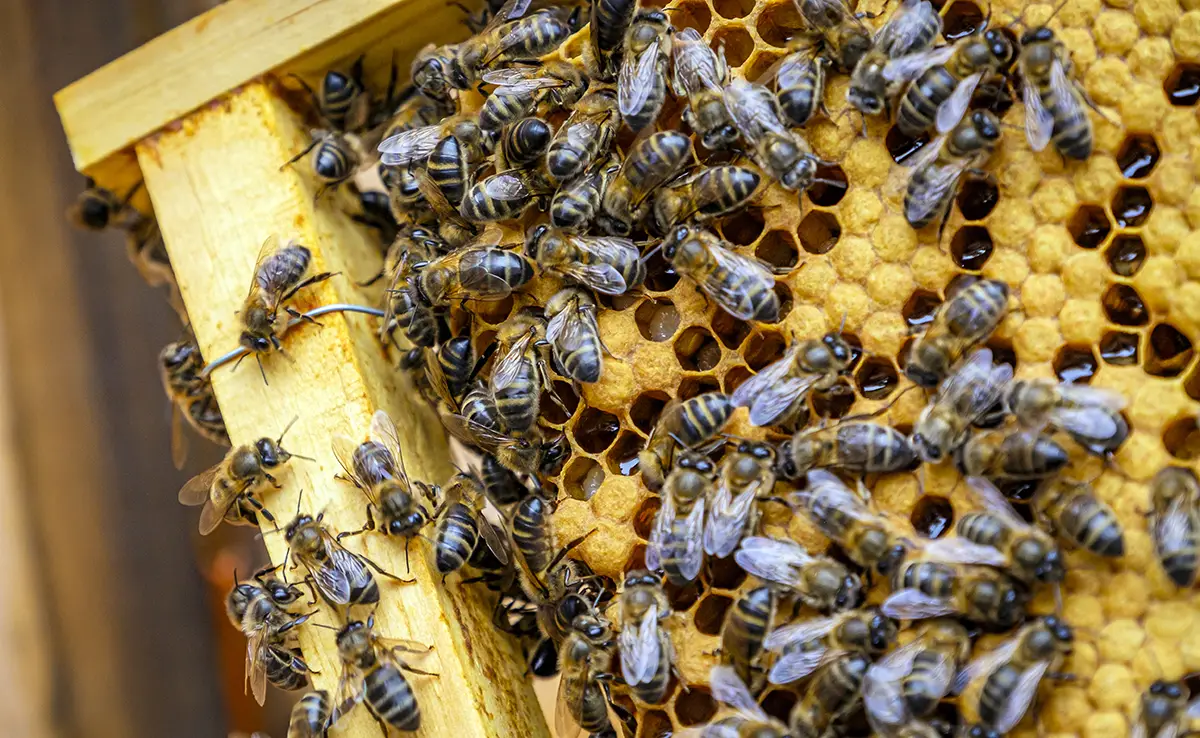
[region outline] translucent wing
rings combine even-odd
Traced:
[[[938,137],[921,147],[916,154],[905,159],[901,164],[903,166],[914,171],[924,169],[935,161],[946,137]]]
[[[657,606],[652,604],[637,627],[625,626],[620,635],[620,650],[623,673],[627,684],[634,685],[648,682],[654,677],[662,655],[661,644],[658,634]]]
[[[751,407],[750,416],[751,423],[757,426],[771,425],[793,405],[816,381],[816,375],[791,376],[800,344],[792,345],[784,356],[741,384],[730,397],[736,407]]]
[[[479,186],[492,198],[503,200],[513,200],[522,199],[531,195],[530,191],[522,178],[513,172],[501,172],[486,178]]]
[[[1025,109],[1025,127],[1027,139],[1031,149],[1039,152],[1045,149],[1050,140],[1053,131],[1054,119],[1051,113],[1044,105],[1038,88],[1026,77],[1023,86],[1023,101]]]
[[[949,98],[939,107],[935,118],[937,131],[942,134],[946,134],[955,128],[962,119],[970,103],[976,89],[983,76],[983,72],[978,72],[967,77],[958,84]]]
[[[203,504],[209,500],[213,482],[222,464],[217,464],[202,472],[191,479],[181,488],[178,494],[178,501],[185,506],[194,506]]]
[[[787,136],[787,130],[782,123],[781,116],[776,99],[769,89],[735,77],[726,88],[725,102],[727,110],[742,134],[750,141],[760,140],[767,131]]]
[[[773,539],[760,536],[748,536],[742,540],[740,549],[735,553],[735,562],[748,573],[762,580],[795,587],[797,570],[814,560],[802,546],[791,541]]]
[[[612,295],[622,295],[628,290],[628,286],[624,278],[616,268],[608,264],[585,264],[577,262],[571,262],[560,266],[556,269],[570,278],[603,294]]]
[[[368,438],[384,447],[396,461],[403,481],[407,484],[408,478],[404,466],[404,462],[397,431],[393,422],[386,412],[378,409],[372,416]]]
[[[245,670],[246,680],[256,701],[261,707],[265,702],[267,679],[266,669],[267,649],[267,631],[264,627],[247,636],[247,645]]]
[[[894,58],[918,52],[926,41],[925,29],[931,20],[936,25],[940,34],[942,23],[941,18],[937,11],[928,0],[906,0],[876,35],[874,43],[876,48],[884,50],[890,58]],[[929,39],[937,37],[935,32]]]
[[[271,234],[264,240],[256,257],[255,264],[253,269],[251,283],[247,295],[247,299],[255,293],[256,289],[265,288],[269,285],[263,285],[259,277],[260,270],[263,265],[280,247],[280,240],[277,234]]]
[[[956,694],[961,693],[969,684],[990,674],[998,666],[1009,661],[1019,645],[1020,641],[1018,636],[1014,636],[1005,641],[998,647],[974,659],[956,675],[951,691]]]
[[[768,676],[769,681],[774,684],[787,684],[809,676],[818,669],[845,654],[841,649],[834,649],[826,648],[822,645],[812,649],[786,651],[777,660],[770,670]]]
[[[370,486],[355,472],[353,463],[354,455],[359,444],[347,436],[339,433],[334,435],[331,445],[334,455],[347,478],[358,487],[370,495]]]
[[[953,56],[955,48],[952,44],[920,52],[906,55],[891,59],[884,67],[882,74],[887,81],[895,83],[905,82],[913,80],[930,67],[942,65]]]
[[[199,519],[198,530],[203,535],[207,535],[214,531],[224,519],[226,513],[237,498],[237,495],[230,494],[220,503],[214,502],[212,498],[206,500]]]
[[[489,256],[496,249],[484,248],[470,248],[445,257],[449,260],[457,259],[461,280],[461,287],[447,290],[445,294],[448,299],[469,298],[482,301],[503,299],[512,293],[514,287],[502,277],[490,271],[487,263]]]
[[[984,546],[957,537],[941,538],[924,544],[920,549],[924,559],[952,564],[961,564],[982,565],[1003,568],[1007,563],[1006,557],[999,551],[989,546]]]
[[[564,674],[560,677],[555,709],[555,736],[562,736],[566,738],[576,738],[582,734],[582,730],[575,716],[581,713],[583,707],[582,700],[587,691],[587,687],[578,683],[582,681],[586,684],[586,680],[590,677],[585,667],[580,673]],[[571,690],[572,682],[577,686]]]
[[[868,719],[878,732],[887,734],[880,726],[898,726],[904,721],[908,712],[902,693],[901,680],[911,672],[913,658],[923,650],[923,644],[918,640],[887,654],[868,669],[864,679],[863,697]]]
[[[705,515],[705,501],[702,499],[697,501],[685,522],[683,533],[685,544],[684,554],[680,559],[679,566],[680,574],[689,581],[693,581],[698,577],[702,567],[704,554],[702,542],[702,532]]]
[[[1064,399],[1071,404],[1083,406],[1101,407],[1114,412],[1118,412],[1124,409],[1127,404],[1126,398],[1123,394],[1108,389],[1098,388],[1082,385],[1060,384],[1057,389]]]
[[[627,55],[622,64],[619,75],[618,104],[621,114],[627,117],[641,112],[655,86],[655,77],[658,69],[659,43],[657,38],[635,59]]]
[[[502,565],[507,565],[509,560],[508,549],[503,534],[481,512],[477,512],[477,523],[481,537],[488,548]]]
[[[348,604],[351,592],[351,587],[349,574],[354,572],[353,565],[346,566],[348,558],[353,558],[352,554],[339,547],[329,551],[329,561],[327,565],[322,566],[317,562],[304,562],[321,592],[331,603],[340,605]],[[341,560],[335,563],[335,555]]]
[[[484,83],[500,86],[512,86],[530,79],[531,70],[523,67],[508,67],[506,68],[491,70],[484,72],[481,78]]]
[[[984,509],[1005,519],[1012,525],[1023,529],[1029,526],[1019,515],[1000,491],[990,480],[980,477],[967,477],[967,482],[977,500]]]
[[[674,523],[676,515],[675,505],[672,496],[666,495],[663,499],[662,504],[655,518],[655,524],[651,531],[645,556],[645,563],[647,568],[653,571],[661,570],[662,554]]]
[[[833,630],[837,625],[846,619],[841,616],[834,616],[793,623],[773,629],[765,638],[763,644],[767,650],[778,652],[790,646],[797,646],[808,643],[821,638]]]
[[[783,58],[778,64],[775,74],[776,85],[778,89],[790,89],[800,86],[811,73],[812,66],[816,59],[816,54],[812,51],[797,51]]]
[[[405,167],[413,164],[423,164],[438,142],[442,138],[440,125],[431,125],[411,129],[394,134],[381,142],[378,147],[383,165]]]
[[[997,731],[1002,735],[1010,732],[1020,721],[1034,700],[1040,683],[1050,664],[1050,661],[1042,661],[1027,669],[1023,672],[1002,713],[996,725]]]
[[[763,722],[773,721],[754,699],[749,690],[733,668],[725,665],[713,666],[710,675],[710,687],[713,698],[747,718],[754,721]]]
[[[944,380],[938,391],[936,401],[952,407],[969,422],[973,422],[1000,400],[1012,377],[1012,367],[1008,364],[992,365],[992,352],[988,349],[982,349],[975,352]]]
[[[711,507],[708,520],[704,530],[704,547],[707,554],[723,558],[728,556],[737,546],[746,529],[753,508],[757,500],[757,487],[746,490],[732,499],[729,491],[723,483],[718,489],[717,494]],[[724,505],[724,509],[718,509],[717,502],[719,498]]]
[[[700,286],[707,294],[732,316],[744,320],[751,320],[754,316],[753,307],[743,304],[746,292],[753,288],[773,292],[775,285],[774,278],[761,264],[719,246],[712,246],[709,251],[717,265],[716,269],[710,270],[705,274]],[[737,281],[719,278],[723,274],[737,274],[742,278]],[[750,285],[754,282],[758,283],[754,288]]]
[[[1081,112],[1082,104],[1079,93],[1074,83],[1069,79],[1066,69],[1063,64],[1061,58],[1056,57],[1051,65],[1050,74],[1050,83],[1052,91],[1061,106],[1060,113],[1067,117],[1072,116]]]
[[[590,141],[599,135],[601,117],[593,116],[567,124],[565,136],[567,145],[576,150],[586,151]]]
[[[512,344],[509,350],[495,365],[489,383],[492,395],[496,396],[516,383],[521,382],[527,376],[531,375],[527,355],[529,344],[533,341],[534,335],[532,331],[522,336]]]
[[[881,611],[890,618],[902,620],[915,620],[952,615],[956,613],[953,603],[947,600],[932,597],[916,589],[903,589],[894,593],[886,599],[881,607]]]
[[[930,174],[923,181],[921,187],[909,190],[909,196],[905,203],[905,215],[911,222],[923,219],[927,213],[939,211],[942,205],[956,186],[963,173],[972,161],[968,158],[961,158],[949,164],[933,165],[926,170]]]
[[[1058,408],[1051,412],[1054,424],[1063,430],[1091,438],[1109,438],[1119,433],[1119,427],[1116,419],[1107,409],[1096,407],[1086,407],[1082,408]]]
[[[512,437],[487,426],[483,425],[472,419],[457,413],[453,413],[442,416],[443,423],[450,432],[462,442],[471,446],[483,446],[486,450],[493,451],[502,446],[513,443],[517,440]]]
[[[584,313],[574,308],[569,308],[552,317],[547,326],[547,339],[553,344],[555,353],[561,365],[563,357],[598,344],[599,336],[594,320]]]
[[[1192,527],[1191,525],[1190,506],[1184,497],[1176,497],[1162,514],[1154,517],[1155,548],[1159,551],[1178,551],[1183,550],[1187,547]]]
[[[677,95],[682,96],[702,90],[719,90],[723,82],[723,74],[716,54],[706,45],[698,32],[692,28],[685,28],[675,34],[673,42],[674,66],[673,89]]]

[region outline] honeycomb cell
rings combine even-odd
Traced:
[[[584,501],[590,500],[600,487],[605,477],[605,472],[596,461],[588,457],[578,456],[567,464],[562,476],[564,490],[571,498]]]
[[[1163,377],[1174,377],[1180,375],[1190,364],[1194,354],[1192,342],[1176,328],[1166,323],[1157,324],[1151,331],[1146,346],[1147,347],[1143,368],[1148,375]]]
[[[670,14],[671,25],[678,30],[684,28],[693,28],[703,35],[711,23],[711,12],[707,3],[702,0],[680,2]]]
[[[924,146],[930,143],[930,137],[925,134],[914,138],[909,136],[893,125],[885,135],[885,145],[889,154],[894,162],[900,164],[917,154]]]
[[[714,49],[719,49],[723,44],[728,65],[732,68],[741,66],[751,55],[754,51],[754,42],[749,33],[744,29],[735,25],[720,27],[713,35],[711,44]]]
[[[999,191],[995,182],[990,178],[975,177],[964,180],[956,199],[957,205],[964,218],[969,221],[977,221],[986,218],[995,207],[999,199]]]
[[[726,596],[715,594],[709,594],[701,600],[694,614],[693,621],[698,631],[703,634],[713,636],[719,634],[727,611],[732,604],[732,599]]]
[[[712,4],[718,15],[727,19],[733,19],[745,17],[755,10],[756,4],[755,0],[715,0]]]
[[[790,713],[798,699],[798,695],[794,692],[781,689],[776,689],[767,693],[761,702],[764,711],[776,719],[786,724]]]
[[[916,290],[901,309],[901,314],[911,331],[916,331],[922,329],[932,323],[938,309],[942,303],[942,299],[935,293],[924,290]]]
[[[1129,13],[1111,10],[1102,12],[1096,19],[1094,28],[1096,44],[1103,52],[1111,54],[1121,54],[1129,50],[1138,38],[1139,31],[1135,21]]]
[[[540,399],[540,407],[542,411],[542,418],[551,424],[560,426],[568,421],[573,415],[579,404],[579,399],[572,386],[567,382],[555,380],[552,386],[557,402],[547,393],[543,393]]]
[[[731,591],[739,587],[747,579],[747,574],[731,556],[723,559],[712,558],[708,560],[708,573],[710,588]]]
[[[638,734],[638,738],[667,738],[672,735],[673,729],[670,717],[667,713],[660,710],[646,710],[641,717]]]
[[[832,213],[814,210],[805,215],[798,228],[798,234],[801,245],[806,252],[813,254],[824,254],[828,252],[836,245],[841,234],[841,229],[836,217]]]
[[[645,554],[647,547],[645,544],[637,543],[633,547],[623,567],[623,572],[627,573],[631,571],[645,568]]]
[[[1114,284],[1108,288],[1100,300],[1107,316],[1114,324],[1125,326],[1145,326],[1149,321],[1149,311],[1141,297],[1133,287],[1123,284]]]
[[[760,210],[746,209],[725,219],[721,224],[720,228],[724,238],[731,243],[742,246],[749,245],[755,242],[762,233],[764,226],[763,217]]]
[[[953,508],[949,500],[943,497],[932,495],[925,495],[918,500],[912,510],[910,517],[910,521],[915,531],[923,537],[933,539],[939,538],[947,533],[953,525],[954,519],[954,513]]]
[[[679,694],[676,699],[674,707],[676,719],[680,725],[686,726],[697,725],[707,722],[716,714],[717,704],[708,691],[693,686],[690,691]]]
[[[755,256],[760,260],[777,268],[792,268],[798,263],[799,251],[795,242],[795,238],[789,231],[772,230],[764,234],[755,248]]]
[[[654,250],[654,252],[646,258],[646,264],[647,276],[645,282],[646,289],[652,292],[664,292],[673,288],[678,283],[679,278],[672,265],[667,262],[662,255],[661,250]]]
[[[994,337],[986,343],[986,347],[992,351],[994,364],[1008,364],[1016,370],[1018,366],[1018,360],[1012,344],[1004,339],[998,337]]]
[[[700,394],[719,390],[719,383],[716,378],[711,375],[701,375],[686,378],[680,381],[676,394],[677,398],[683,400],[690,399]]]
[[[1159,147],[1153,136],[1146,134],[1134,134],[1126,137],[1116,155],[1117,163],[1122,173],[1126,178],[1139,179],[1149,176],[1158,162],[1161,154]]]
[[[1164,82],[1163,88],[1171,105],[1178,106],[1193,106],[1200,102],[1200,64],[1186,63],[1178,63]]]
[[[635,534],[644,541],[649,539],[658,511],[661,507],[661,499],[656,496],[650,496],[643,501],[633,516],[632,523]]]
[[[1099,206],[1087,204],[1079,207],[1069,222],[1068,229],[1076,244],[1086,249],[1094,249],[1100,246],[1107,238],[1112,229],[1112,225],[1103,209]]]
[[[1098,368],[1098,362],[1090,345],[1065,345],[1058,350],[1053,361],[1053,369],[1056,375],[1061,381],[1080,384],[1090,384],[1091,380]]]
[[[968,0],[956,0],[943,11],[943,35],[947,41],[953,41],[971,34],[978,30],[984,22],[984,13],[978,5]]]
[[[725,375],[724,379],[723,390],[726,394],[731,394],[743,383],[752,376],[750,370],[742,366],[736,366],[731,368]]]
[[[1129,234],[1124,233],[1116,235],[1105,251],[1106,258],[1113,273],[1122,277],[1133,277],[1141,268],[1146,256],[1146,249],[1142,239],[1138,234]]]
[[[1112,213],[1118,227],[1127,228],[1134,228],[1142,225],[1148,219],[1153,208],[1153,202],[1149,193],[1144,187],[1126,186],[1119,189],[1112,202]]]
[[[750,332],[750,328],[747,323],[736,318],[721,310],[717,310],[714,315],[710,324],[713,331],[725,347],[732,350],[740,346]]]
[[[514,300],[512,295],[501,300],[495,301],[483,301],[478,303],[474,314],[484,322],[491,325],[498,325],[506,320],[511,313],[514,305]]]
[[[743,358],[751,369],[757,372],[782,357],[786,348],[786,342],[782,334],[775,331],[765,331],[752,337],[746,344],[743,354]]]
[[[610,473],[625,476],[631,476],[636,472],[638,465],[638,454],[643,447],[645,443],[641,436],[624,430],[606,454],[606,465]]]
[[[785,282],[777,282],[774,289],[779,305],[779,322],[785,320],[792,310],[794,303],[791,290]]]
[[[681,587],[668,581],[662,585],[673,610],[679,612],[688,611],[700,598],[703,593],[703,588],[699,582],[693,582]]]
[[[1187,395],[1192,399],[1200,402],[1200,365],[1197,366],[1190,374],[1184,383],[1184,389]]]
[[[807,197],[815,205],[826,207],[831,207],[838,204],[844,197],[848,189],[848,179],[841,166],[835,163],[822,163],[817,170],[815,183],[806,192]]]
[[[669,399],[665,392],[657,391],[650,391],[637,396],[631,405],[629,411],[629,417],[634,426],[648,435],[652,430]]]
[[[859,392],[865,399],[878,400],[886,399],[896,388],[899,382],[898,372],[892,360],[886,357],[871,356],[865,359],[855,373],[855,382]]]
[[[783,0],[778,0],[764,8],[757,17],[755,26],[759,37],[767,44],[781,48],[787,47],[792,39],[802,35],[806,28],[806,24],[800,15],[794,3]]]
[[[663,298],[661,299],[648,299],[638,306],[635,312],[635,321],[641,334],[645,339],[656,342],[662,342],[670,339],[678,329],[680,321],[680,314],[671,300]]]
[[[590,454],[599,454],[609,447],[615,439],[620,428],[619,420],[611,414],[595,408],[586,408],[580,416],[572,430],[576,445],[583,451]]]
[[[681,367],[686,371],[709,371],[718,365],[721,359],[721,349],[713,335],[706,327],[694,326],[683,331],[674,342],[674,351]]]
[[[1138,364],[1138,334],[1121,331],[1108,331],[1101,339],[1098,347],[1101,359],[1108,364],[1118,366],[1132,366]]]
[[[761,80],[773,70],[786,53],[769,49],[762,49],[753,55],[743,70],[746,80]]]
[[[856,396],[852,387],[845,378],[839,378],[832,388],[824,391],[812,393],[811,402],[813,412],[817,417],[831,419],[840,419],[847,415],[856,401]]]
[[[961,227],[951,239],[951,255],[956,265],[963,269],[974,271],[980,270],[992,254],[993,248],[992,239],[986,227],[971,225]]]

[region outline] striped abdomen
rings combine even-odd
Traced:
[[[524,558],[529,569],[536,573],[544,572],[554,557],[551,513],[551,507],[545,500],[536,495],[531,495],[517,505],[512,524],[512,536],[514,547]]]
[[[457,207],[462,200],[467,187],[468,168],[463,148],[456,136],[446,136],[437,143],[428,158],[427,173],[432,182],[438,187],[449,203]]]
[[[340,137],[330,136],[321,141],[314,150],[312,156],[312,164],[313,170],[317,177],[328,184],[336,184],[344,181],[353,175],[358,165],[358,158],[353,151]]]
[[[1093,135],[1091,122],[1080,100],[1078,90],[1071,89],[1070,94],[1061,97],[1047,85],[1038,83],[1038,90],[1043,106],[1054,119],[1051,140],[1057,151],[1064,157],[1083,161],[1090,157],[1093,147]]]
[[[1020,682],[1024,671],[1010,663],[1005,663],[994,670],[987,678],[981,690],[979,698],[978,711],[980,722],[989,726],[994,726],[998,724],[1012,695]]]
[[[506,126],[529,114],[533,109],[535,100],[533,91],[515,91],[501,87],[487,97],[479,113],[479,125],[482,130],[490,132],[498,132]]]
[[[891,472],[911,468],[918,462],[918,457],[907,437],[901,432],[889,426],[866,422],[852,422],[839,425],[836,432],[837,451],[835,465],[845,471],[858,474]]]
[[[412,732],[418,730],[421,724],[421,716],[418,704],[410,686],[398,668],[390,662],[383,662],[367,673],[364,679],[365,702],[372,713],[387,724],[399,730]]]
[[[435,564],[438,572],[444,575],[458,570],[464,565],[474,549],[479,537],[478,525],[472,510],[467,505],[457,502],[448,507],[443,513],[436,528],[434,541],[435,557]]]
[[[944,668],[945,655],[932,650],[922,650],[914,656],[909,674],[903,678],[901,686],[905,702],[912,714],[917,717],[925,717],[931,714],[945,695],[945,687],[939,687],[932,673]]]
[[[481,478],[484,486],[485,494],[490,501],[499,508],[505,508],[522,500],[529,494],[528,490],[512,472],[506,468],[491,454],[483,454],[481,466]]]
[[[669,429],[682,442],[691,448],[711,438],[724,427],[732,414],[734,407],[729,397],[721,392],[710,392],[699,395],[684,402],[675,411],[676,415]]]
[[[1186,513],[1184,527],[1186,531],[1178,540],[1166,544],[1156,536],[1155,541],[1156,551],[1165,571],[1174,583],[1181,587],[1190,587],[1195,583],[1200,565],[1197,554],[1200,544],[1200,515],[1194,509]]]
[[[655,637],[658,639],[660,656],[659,667],[648,681],[632,686],[631,690],[641,701],[647,704],[660,704],[666,695],[671,675],[670,657],[672,646],[669,638],[664,630],[659,626]]]
[[[825,62],[817,57],[812,57],[808,50],[795,52],[781,62],[777,78],[779,105],[792,126],[803,126],[810,120],[822,102],[825,85]]]
[[[1006,314],[1009,291],[1006,283],[996,280],[980,280],[970,284],[954,295],[943,307],[946,328],[951,335],[974,340],[982,340],[991,334]]]
[[[416,296],[416,290],[403,286],[390,293],[391,307],[395,324],[403,330],[406,337],[416,346],[431,347],[436,344],[438,330],[436,319],[431,310]]]
[[[763,650],[763,643],[775,606],[775,593],[770,587],[764,586],[749,591],[735,602],[721,633],[721,648],[722,662],[732,666],[744,683],[754,688],[755,676],[754,667]]]
[[[299,648],[288,649],[274,646],[270,646],[262,653],[267,680],[273,685],[283,690],[294,691],[305,688],[309,684],[308,675],[309,669],[303,659]]]
[[[956,526],[956,531],[959,537],[981,545],[1002,549],[1010,539],[1012,531],[1005,521],[992,513],[980,512],[971,512],[960,518]]]
[[[949,597],[954,591],[958,578],[954,570],[951,566],[937,562],[926,562],[913,563],[902,567],[897,571],[897,576],[894,585],[894,589],[916,589],[932,597],[943,598]]]
[[[305,693],[294,706],[290,715],[287,738],[318,738],[325,735],[332,710],[332,706],[328,692],[321,690]]]
[[[938,65],[929,68],[911,83],[900,103],[896,121],[897,125],[904,134],[913,137],[919,136],[933,125],[938,109],[953,93],[960,80],[944,66]]]
[[[1119,522],[1112,510],[1087,493],[1077,492],[1064,502],[1058,521],[1063,533],[1079,545],[1094,553],[1104,556],[1115,557],[1123,555],[1123,531]]]
[[[619,68],[626,32],[631,23],[638,6],[637,0],[594,0],[591,4],[591,15],[589,27],[595,31],[591,36],[590,41],[597,68],[594,73],[602,80],[613,80]]]
[[[504,426],[511,432],[521,432],[532,428],[538,417],[540,406],[540,392],[537,368],[532,358],[527,355],[522,358],[514,371],[513,380],[507,384],[494,390],[494,398],[495,404]]]
[[[473,348],[469,337],[464,336],[451,339],[443,343],[439,348],[437,355],[438,362],[452,395],[457,398],[464,392],[474,370],[475,357]]]

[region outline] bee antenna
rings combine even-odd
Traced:
[[[256,352],[255,358],[259,368],[265,385],[269,385],[269,382],[265,374],[265,369],[262,362],[261,357]]]
[[[277,445],[281,445],[283,439],[287,433],[294,425],[298,420],[298,414],[292,418],[292,419],[287,425],[281,433],[276,442]],[[291,454],[295,456],[297,454]]]
[[[318,623],[314,622],[311,626],[315,627],[335,631],[341,630],[334,626],[322,623]]]
[[[304,492],[304,488],[301,488],[298,494],[295,515],[299,516],[301,506]]]
[[[235,587],[240,584],[237,569],[235,566],[233,570],[233,575],[235,582]]]
[[[843,316],[841,322],[839,326],[839,335],[843,331],[845,326],[848,315],[848,311],[844,311]]]

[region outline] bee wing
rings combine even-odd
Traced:
[[[902,589],[895,592],[886,599],[881,607],[881,611],[890,618],[901,620],[917,620],[952,615],[956,613],[953,603],[947,600],[932,597],[916,589]]]
[[[662,645],[658,631],[657,605],[651,605],[638,625],[630,623],[624,627],[619,637],[622,671],[627,684],[634,685],[649,682],[655,675],[662,653]]]
[[[709,519],[704,531],[704,551],[710,555],[724,558],[734,551],[746,530],[746,526],[757,499],[757,487],[749,489],[730,499],[730,492],[722,485],[717,494],[722,497],[722,502],[728,502],[724,510],[717,510],[715,502],[709,515]]]
[[[545,89],[564,86],[563,81],[555,78],[547,77],[539,77],[537,78],[517,80],[509,84],[503,85],[503,90],[506,94],[517,95],[522,95],[532,93],[542,89]]]
[[[260,282],[259,277],[260,268],[269,257],[279,250],[280,246],[280,240],[277,234],[271,234],[264,240],[256,257],[255,264],[252,273],[251,283],[247,295],[247,301],[254,293],[260,287],[264,289],[270,285],[264,285]],[[276,303],[278,299],[272,300],[272,306]]]
[[[257,703],[262,706],[265,702],[267,680],[266,667],[267,646],[266,629],[262,627],[247,638],[247,644],[245,674],[245,679]]]
[[[1022,94],[1025,111],[1025,129],[1028,142],[1031,149],[1038,152],[1044,150],[1050,140],[1054,125],[1054,118],[1052,114],[1044,105],[1036,85],[1031,84],[1026,76]]]
[[[769,671],[768,680],[774,684],[787,684],[804,678],[810,675],[818,669],[845,654],[844,650],[827,648],[822,644],[811,650],[794,650],[783,653]]]
[[[995,548],[974,543],[962,538],[954,537],[950,538],[941,538],[924,544],[921,549],[925,559],[952,564],[963,564],[982,565],[1001,568],[1007,566],[1007,558]]]
[[[1163,514],[1155,516],[1154,522],[1155,546],[1159,551],[1178,551],[1187,546],[1191,529],[1188,502],[1182,497],[1175,497]]]
[[[961,415],[973,422],[1000,400],[1012,377],[1012,367],[1008,364],[992,365],[992,351],[985,348],[975,352],[957,369],[948,376],[937,393],[937,401],[953,407]]]
[[[351,592],[351,574],[356,575],[363,566],[357,558],[330,538],[326,540],[326,549],[328,556],[328,565],[321,566],[319,562],[302,561],[313,577],[319,589],[331,603],[341,605],[348,604]]]
[[[533,340],[533,335],[530,331],[513,343],[508,352],[496,363],[489,381],[489,387],[493,396],[498,395],[502,389],[506,389],[520,380],[526,364],[526,353],[528,344]]]
[[[585,666],[580,674],[564,674],[560,677],[555,709],[554,735],[564,738],[577,738],[584,732],[574,716],[582,712],[582,700],[585,694],[589,691],[585,685],[590,678],[590,672]],[[574,689],[569,688],[573,683],[579,686]]]
[[[1015,636],[1005,641],[998,647],[972,660],[957,674],[951,687],[951,692],[958,695],[972,682],[991,674],[998,666],[1009,661],[1020,643],[1019,637]]]
[[[772,719],[755,700],[750,691],[732,667],[727,665],[713,666],[710,675],[710,687],[713,698],[719,702],[753,721],[760,722],[772,722]]]
[[[723,76],[715,53],[706,45],[698,32],[691,28],[685,28],[675,34],[673,44],[674,60],[673,90],[680,97],[702,90],[720,90]]]
[[[939,107],[935,118],[937,131],[942,134],[949,133],[960,122],[968,107],[976,89],[983,76],[983,72],[977,72],[962,80],[948,99]]]
[[[464,443],[470,446],[486,446],[485,450],[493,451],[502,446],[513,441],[512,437],[485,426],[465,416],[455,413],[442,416],[443,423],[449,432]]]
[[[1200,718],[1200,698],[1193,700],[1188,704],[1184,714],[1187,718],[1192,719]]]
[[[837,625],[843,621],[844,617],[835,615],[801,622],[796,622],[776,628],[767,635],[763,642],[763,647],[770,651],[780,652],[789,646],[803,644],[821,638],[833,630]]]
[[[560,265],[557,269],[565,275],[603,294],[612,295],[622,295],[628,290],[628,286],[624,278],[616,268],[608,264],[584,264],[575,262]]]
[[[662,554],[676,516],[675,506],[672,495],[665,495],[662,499],[662,504],[656,516],[654,526],[651,531],[645,555],[645,564],[648,569],[654,571],[661,570]]]
[[[786,393],[789,400],[772,415],[767,412],[779,402],[779,396],[784,395],[783,391],[775,389],[777,385],[785,382],[794,364],[796,349],[796,345],[789,348],[785,355],[742,383],[729,397],[735,407],[752,407],[751,422],[756,425],[766,425],[775,419],[796,398],[790,392]],[[759,400],[767,393],[773,393],[777,398],[770,402]],[[758,409],[761,404],[762,408],[758,414],[758,418],[765,418],[767,422],[758,422],[754,416],[754,409]]]
[[[908,82],[913,80],[930,67],[944,64],[954,53],[955,45],[947,45],[920,52],[906,55],[891,59],[884,67],[882,74],[885,80],[894,83]]]
[[[1063,430],[1086,437],[1107,439],[1118,433],[1119,429],[1117,421],[1108,410],[1096,407],[1085,407],[1081,408],[1057,408],[1051,412],[1054,424]]]
[[[921,147],[914,155],[907,158],[899,164],[908,169],[915,170],[924,169],[935,161],[946,137],[938,137]]]
[[[740,301],[748,283],[752,280],[759,281],[758,287],[770,291],[774,291],[775,283],[773,276],[758,262],[742,256],[720,246],[714,246],[710,249],[718,268],[709,271],[704,275],[702,287],[717,303],[734,317],[744,320],[750,320],[754,317],[751,312],[733,307]],[[737,274],[744,278],[734,282],[728,279],[720,279],[717,274]]]
[[[492,198],[500,200],[516,200],[528,197],[532,194],[522,178],[512,171],[505,171],[493,175],[485,179],[479,186]]]
[[[702,542],[702,533],[705,516],[705,500],[701,499],[696,502],[685,523],[684,531],[685,549],[679,564],[680,574],[689,581],[693,581],[698,577],[703,564],[704,552]]]
[[[910,673],[915,656],[924,649],[920,641],[913,641],[907,645],[890,652],[868,669],[864,679],[863,697],[868,719],[877,731],[885,735],[889,732],[879,726],[897,726],[903,723],[908,712],[902,693],[901,680]]]
[[[383,140],[378,147],[381,161],[384,165],[405,167],[411,164],[424,162],[442,137],[440,125],[429,125],[402,131]]]
[[[481,78],[484,83],[495,85],[508,87],[530,79],[533,72],[531,69],[522,67],[509,67],[505,68],[486,71]]]
[[[194,506],[206,503],[210,498],[212,484],[220,467],[220,463],[207,469],[189,480],[180,490],[178,494],[178,501],[185,506]]]
[[[1042,661],[1027,669],[1023,672],[1004,709],[996,725],[996,730],[1002,735],[1006,734],[1013,730],[1023,717],[1032,703],[1042,679],[1050,665],[1050,661]]]
[[[727,110],[738,128],[747,139],[753,141],[761,138],[766,131],[787,136],[787,130],[783,125],[777,101],[773,94],[766,88],[735,77],[726,88],[725,101]]]
[[[479,531],[484,543],[502,565],[507,565],[509,561],[508,549],[503,535],[492,522],[485,517],[481,512],[477,512],[477,518]]]
[[[945,201],[971,162],[971,158],[961,158],[949,164],[939,165],[932,165],[927,169],[929,175],[924,182],[924,187],[914,191],[910,189],[910,197],[905,204],[906,216],[910,220],[916,220],[925,213],[938,210],[941,203]]]
[[[1064,399],[1071,404],[1096,407],[1101,407],[1114,412],[1119,412],[1126,407],[1127,401],[1124,395],[1109,389],[1092,387],[1085,385],[1060,384],[1058,390]]]
[[[658,66],[659,42],[656,38],[636,59],[627,55],[622,64],[619,75],[618,90],[618,105],[622,116],[630,116],[641,111],[653,89]]]
[[[747,536],[741,542],[741,546],[734,556],[736,563],[748,573],[762,580],[790,586],[795,586],[797,570],[814,560],[801,545],[789,540],[775,539],[762,536]]]
[[[898,9],[876,35],[874,42],[875,47],[886,51],[890,58],[902,57],[922,50],[920,44],[926,43],[924,31],[928,22],[932,20],[937,26],[939,34],[942,27],[942,20],[937,11],[928,0],[905,0]],[[935,33],[931,38],[937,37]]]
[[[554,316],[547,325],[547,338],[554,346],[556,353],[561,356],[570,354],[597,341],[599,337],[594,322],[578,310],[572,309],[567,309]]]
[[[236,499],[236,495],[229,495],[223,503],[219,505],[210,498],[206,500],[202,509],[198,525],[198,529],[201,535],[207,535],[214,531],[220,524],[224,520],[225,514]]]
[[[1028,524],[1019,515],[997,487],[988,479],[981,477],[967,477],[968,486],[973,492],[977,500],[984,509],[1006,519],[1012,525],[1023,529],[1028,528]]]
[[[393,422],[389,415],[383,410],[377,410],[372,417],[368,438],[384,447],[397,462],[398,470],[403,480],[406,484],[408,480],[404,465],[403,457],[397,431]]]
[[[334,435],[331,444],[331,448],[345,475],[354,484],[370,496],[370,487],[354,470],[353,458],[359,444],[344,434],[339,433]]]

